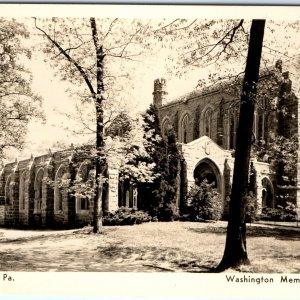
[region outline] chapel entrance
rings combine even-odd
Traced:
[[[199,185],[202,181],[206,179],[209,184],[213,184],[213,187],[217,189],[220,194],[221,192],[221,177],[220,172],[218,168],[214,162],[212,160],[205,158],[198,163],[194,171],[194,175],[195,183]]]

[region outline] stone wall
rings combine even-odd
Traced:
[[[61,183],[65,180],[75,181],[81,161],[74,163],[72,150],[49,153],[48,154],[5,165],[2,170],[0,177],[0,225],[5,227],[22,228],[72,228],[92,224],[94,204],[93,199],[89,198],[88,209],[80,210],[77,205],[76,191],[70,189]],[[118,208],[118,170],[114,166],[111,170],[108,166],[106,185],[106,198],[104,202],[105,209],[112,212]],[[61,207],[55,202],[59,200],[61,196]]]
[[[159,111],[162,124],[167,116],[170,119],[171,123],[176,131],[177,136],[180,140],[180,125],[183,117],[188,114],[190,123],[188,130],[187,142],[191,142],[193,140],[198,138],[203,135],[203,126],[201,123],[203,117],[203,113],[206,109],[211,108],[213,112],[212,114],[211,137],[215,142],[218,142],[218,134],[224,127],[224,123],[220,124],[219,118],[220,114],[219,106],[221,101],[228,106],[232,101],[232,97],[224,93],[216,92],[211,93],[192,96],[186,96],[185,100],[180,99],[161,107]],[[225,146],[223,140],[221,146]]]

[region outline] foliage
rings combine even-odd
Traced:
[[[25,40],[29,38],[29,33],[24,25],[13,20],[0,18],[0,35],[1,39],[0,48],[0,159],[7,155],[9,149],[14,148],[20,150],[24,145],[28,128],[29,121],[33,118],[44,118],[41,108],[41,103],[42,99],[32,91],[31,86],[32,79],[29,71],[24,67],[23,63],[31,58],[31,50],[24,45]]]
[[[198,185],[194,185],[189,192],[187,196],[187,202],[190,206],[190,214],[192,219],[196,221],[209,220],[218,220],[221,218],[222,206],[220,194],[213,188],[213,184],[209,184],[206,179],[201,182],[199,186]]]
[[[260,220],[269,221],[278,221],[285,222],[296,221],[297,217],[297,213],[296,206],[292,203],[288,202],[286,206],[285,207],[279,206],[275,208],[271,208],[265,207],[262,209],[262,213],[260,216]]]
[[[170,128],[167,133],[165,150],[164,157],[164,162],[162,162],[163,171],[161,175],[161,179],[159,189],[154,192],[154,196],[160,200],[159,208],[158,213],[158,219],[166,221],[172,221],[179,217],[178,204],[179,197],[178,193],[179,187],[179,176],[181,155],[180,155],[177,147],[175,134],[174,130]]]
[[[120,112],[111,122],[109,125],[106,129],[106,135],[110,136],[111,137],[115,137],[117,136],[123,139],[125,138],[132,128],[131,126],[132,122],[132,121],[128,115],[128,114],[124,112]]]
[[[130,208],[120,207],[119,209],[114,212],[109,213],[105,216],[103,221],[103,225],[112,226],[127,225],[142,224],[140,223],[150,222],[152,219],[146,212],[132,208]]]
[[[151,190],[151,194],[146,196],[146,208],[152,216],[157,216],[159,220],[170,221],[176,219],[178,215],[177,197],[178,197],[178,183],[180,157],[176,143],[176,139],[174,131],[169,128],[166,139],[163,139],[161,134],[160,121],[158,115],[158,111],[156,107],[151,105],[144,115],[144,145],[147,157],[140,158],[148,163],[153,162],[154,164],[153,171],[156,175],[153,181],[147,185],[145,185],[141,188],[143,192]]]
[[[278,176],[278,184],[284,186],[288,186],[290,185],[295,186],[297,178],[297,160],[298,142],[298,138],[296,134],[289,138],[281,136],[277,136],[268,144],[264,153],[268,156],[268,159],[276,168]]]
[[[158,111],[155,106],[151,105],[143,116],[143,124],[137,128],[143,128],[143,134],[142,139],[138,139],[138,143],[131,143],[127,150],[125,157],[125,162],[121,167],[121,178],[128,179],[133,183],[138,184],[139,194],[143,196],[142,203],[143,209],[147,211],[153,216],[157,216],[159,220],[172,220],[178,216],[178,209],[176,200],[179,195],[177,194],[178,188],[178,183],[180,156],[177,148],[175,135],[173,130],[169,129],[166,140],[162,138],[161,134],[160,121],[158,115]]]
[[[246,198],[245,215],[245,221],[251,223],[258,219],[258,204],[257,199],[253,193],[253,192],[250,191],[247,196]]]
[[[159,187],[161,175],[163,170],[161,162],[163,161],[163,151],[165,143],[161,136],[160,125],[157,108],[151,104],[149,108],[143,116],[142,135],[141,144],[135,145],[131,145],[127,162],[127,168],[123,170],[123,174],[133,180],[138,179],[131,170],[137,170],[142,166],[144,170],[147,170],[147,166],[151,166],[149,176],[143,176],[144,181],[138,183],[139,194],[143,195],[143,202],[142,200],[143,209],[147,211],[152,215],[157,215],[158,204],[155,197],[153,197],[153,191],[158,189]]]
[[[152,182],[157,175],[154,170],[155,164],[151,159],[145,148],[144,132],[144,128],[145,124],[139,117],[135,120],[131,120],[130,129],[125,138],[121,141],[115,138],[111,140],[112,147],[117,148],[123,150],[119,154],[119,160],[122,162],[119,169],[120,173],[120,180],[128,180],[134,184],[143,183],[147,183]],[[115,150],[114,153],[118,153]]]

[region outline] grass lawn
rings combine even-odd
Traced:
[[[8,271],[86,271],[153,272],[208,272],[220,262],[224,249],[226,226],[226,222],[208,223],[184,222],[173,222],[171,223],[148,223],[132,226],[103,227],[103,233],[95,235],[87,233],[88,230],[40,231],[27,231],[0,229],[0,260],[1,270]],[[295,229],[277,228],[266,225],[253,225],[248,227],[247,245],[251,266],[242,267],[241,271],[265,273],[300,273],[300,230]]]

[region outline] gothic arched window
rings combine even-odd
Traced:
[[[205,111],[203,120],[204,126],[203,125],[204,131],[204,135],[205,135],[211,138],[212,121],[212,110],[213,109],[209,108]]]
[[[189,141],[188,135],[189,125],[189,116],[190,115],[186,114],[185,115],[182,119],[180,128],[181,130],[180,142],[184,143],[188,143]]]
[[[236,143],[236,135],[238,122],[239,116],[239,107],[238,103],[233,103],[228,110],[228,148],[231,149],[235,149]]]
[[[54,199],[54,209],[55,211],[59,211],[63,210],[63,201],[67,192],[66,187],[68,177],[69,179],[69,174],[68,174],[65,166],[63,165],[61,165],[58,170],[55,177]]]
[[[83,162],[80,166],[77,175],[76,180],[78,184],[77,190],[76,193],[76,212],[89,210],[90,206],[90,201],[89,196],[85,193],[87,189],[87,182],[90,176],[90,166],[88,162]]]
[[[162,137],[167,138],[168,132],[168,131],[170,128],[171,127],[169,119],[165,119],[162,124],[162,128],[161,133],[162,131]]]
[[[34,208],[35,210],[39,210],[41,209],[43,194],[43,183],[44,171],[41,167],[41,169],[39,169],[36,175],[34,187],[35,191],[35,199]]]
[[[258,100],[257,109],[255,113],[257,117],[256,118],[255,125],[256,129],[255,134],[256,132],[256,140],[259,141],[268,141],[269,134],[269,130],[270,114],[271,105],[267,98],[263,98]]]
[[[21,210],[24,210],[25,208],[25,189],[26,175],[26,171],[24,171],[21,176],[20,178],[19,191],[19,206]]]
[[[9,205],[12,204],[12,199],[11,182],[11,174],[7,179],[5,187],[5,204]]]

